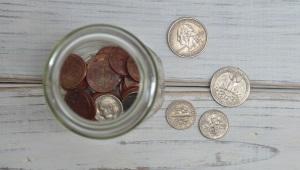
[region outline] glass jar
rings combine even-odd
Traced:
[[[102,139],[109,138],[124,134],[132,129],[140,123],[146,116],[150,116],[158,110],[163,102],[164,80],[164,74],[161,62],[155,53],[144,45],[141,41],[132,34],[121,28],[109,25],[99,24],[95,25],[90,25],[74,30],[63,38],[56,46],[53,50],[46,65],[44,77],[44,91],[47,102],[57,119],[69,129],[78,134],[88,137]],[[139,91],[136,100],[128,110],[117,118],[113,120],[106,120],[101,122],[87,120],[81,117],[71,110],[65,102],[63,90],[60,86],[59,77],[60,71],[63,63],[69,54],[74,53],[80,55],[86,61],[92,56],[96,54],[99,49],[106,46],[119,46],[128,52],[137,64],[140,75],[140,82]]]

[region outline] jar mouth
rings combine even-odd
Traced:
[[[154,99],[156,98],[158,86],[158,70],[153,58],[153,54],[140,40],[130,33],[121,28],[110,25],[100,24],[96,24],[79,28],[66,35],[56,46],[53,50],[46,65],[43,86],[44,84],[44,91],[47,102],[55,116],[69,129],[81,135],[92,138],[111,138],[126,133],[140,123],[143,119],[150,111],[154,104]],[[130,108],[116,119],[99,122],[87,120],[81,117],[71,110],[65,102],[61,90],[59,80],[59,73],[63,63],[67,56],[85,44],[98,41],[107,44],[121,47],[127,51],[137,64],[140,75],[140,88],[136,99]]]

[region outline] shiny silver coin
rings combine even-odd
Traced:
[[[202,24],[197,20],[193,18],[189,17],[184,17],[178,19],[172,23],[169,29],[168,34],[168,43],[169,47],[175,55],[179,56],[180,57],[192,57],[200,53],[204,48],[206,44],[207,40],[207,33],[206,29],[203,24]]]
[[[186,129],[190,127],[194,124],[196,117],[196,112],[194,107],[190,102],[183,100],[176,100],[178,101],[173,101],[168,107],[166,111],[166,118],[169,125],[174,128],[179,130],[184,129]]]
[[[227,116],[222,112],[218,110],[210,110],[208,111],[207,111],[200,117],[198,126],[201,133],[204,137],[211,139],[218,139],[223,137],[227,134],[229,127],[229,122]]]
[[[230,67],[226,67],[222,68],[215,73],[214,74],[210,85],[211,93],[213,97],[216,102],[223,106],[230,107],[235,107],[240,105],[246,101],[249,96],[250,92],[250,82],[247,76],[241,69],[234,67],[228,66]]]
[[[106,95],[102,95],[96,98],[95,100],[96,112],[95,119],[100,121],[101,120],[111,120],[117,118],[123,111],[123,107],[121,101],[116,97],[112,95],[108,94]]]

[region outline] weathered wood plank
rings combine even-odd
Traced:
[[[300,127],[300,90],[253,90],[248,101],[239,108],[222,108],[213,101],[207,88],[167,88],[166,99],[161,110],[146,120],[134,130],[120,137],[108,140],[93,140],[78,136],[67,130],[57,122],[45,103],[41,87],[37,85],[22,87],[18,85],[1,85],[0,91],[0,169],[3,168],[46,169],[52,170],[65,169],[79,170],[84,169],[96,170],[109,169],[193,169],[225,170],[240,169],[244,170],[263,169],[287,169],[292,170],[300,168],[298,157],[300,153],[300,136],[298,132]],[[201,136],[197,128],[196,124],[189,129],[182,131],[175,130],[169,127],[165,121],[164,112],[171,100],[184,99],[191,101],[197,109],[197,120],[202,113],[208,109],[217,108],[223,110],[227,115],[230,121],[230,130],[227,136],[219,141],[208,140]]]
[[[180,1],[163,0],[140,1],[134,0],[127,1],[71,0],[50,0],[46,1],[32,0],[0,0],[0,80],[5,82],[16,81],[27,81],[29,76],[33,81],[40,80],[46,60],[55,43],[64,35],[73,29],[85,25],[95,23],[107,23],[120,26],[132,32],[156,52],[163,62],[167,80],[200,80],[207,83],[214,71],[223,66],[230,65],[241,67],[249,76],[252,81],[265,81],[277,84],[283,82],[287,82],[294,86],[299,87],[300,79],[299,68],[300,58],[300,50],[298,46],[300,42],[300,15],[299,11],[300,5],[299,1],[283,1],[257,0],[245,1],[231,0],[224,3],[217,0],[205,1],[194,0]],[[208,30],[208,42],[207,47],[201,56],[191,59],[182,59],[174,56],[167,47],[166,40],[166,34],[169,24],[179,16],[195,16],[204,23]]]

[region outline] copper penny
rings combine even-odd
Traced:
[[[127,61],[127,69],[129,74],[134,80],[139,82],[140,77],[139,75],[139,71],[137,66],[135,62],[132,58],[129,57]]]
[[[109,92],[113,90],[118,84],[121,80],[119,75],[118,75],[110,68],[109,63],[107,59],[106,54],[99,54],[94,58],[92,59],[88,65],[87,72],[87,81],[90,87],[96,91],[99,92]]]
[[[129,77],[125,77],[122,83],[123,87],[121,88],[126,89],[128,89],[132,87],[138,87],[139,86],[139,82],[134,81],[134,80]]]
[[[128,75],[127,70],[127,65],[126,67],[128,57],[129,57],[128,53],[121,48],[117,47],[115,47],[112,51],[110,56],[109,57],[109,61],[110,65],[113,70],[114,71],[118,74],[122,76]]]
[[[88,84],[86,78],[84,78],[76,88],[76,89],[80,89],[83,90],[88,88]]]
[[[122,99],[123,99],[131,93],[136,92],[137,93],[139,89],[138,87],[132,87],[128,89],[122,91],[121,94]]]
[[[104,47],[99,50],[96,55],[101,54],[106,54],[110,55],[112,51],[115,47],[109,46],[108,47]]]
[[[67,89],[67,90],[76,88],[81,82],[85,77],[86,73],[86,65],[83,59],[79,56],[75,54],[70,54],[64,62],[60,72],[60,83],[62,87],[62,88]]]
[[[65,100],[68,106],[76,113],[80,116],[87,119],[92,120],[94,119],[96,112],[95,106],[93,103],[92,99],[88,94],[83,91],[79,90],[75,90],[71,91],[68,91],[66,95],[65,96]]]

